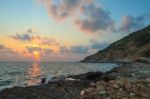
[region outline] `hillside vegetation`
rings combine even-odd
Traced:
[[[134,32],[123,38],[113,43],[103,50],[98,51],[96,54],[87,57],[81,62],[96,62],[113,61],[119,61],[132,60],[136,59],[140,57],[144,57],[149,58],[150,56],[150,26],[147,26],[147,27],[141,30]]]

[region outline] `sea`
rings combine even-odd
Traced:
[[[83,73],[99,71],[104,72],[110,71],[113,68],[118,66],[117,64],[111,63],[86,63],[68,62],[0,62],[0,91],[6,88],[10,88],[16,86],[22,86],[22,87],[26,86],[37,85],[41,83],[41,80],[42,78],[47,76],[48,75],[56,76],[65,75],[65,76],[70,75],[75,75]]]

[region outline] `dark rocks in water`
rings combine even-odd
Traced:
[[[148,64],[137,64],[133,63],[135,64],[125,64],[119,67],[116,67],[110,71],[105,73],[97,72],[91,72],[83,74],[75,75],[68,76],[68,78],[76,79],[74,80],[67,80],[67,77],[61,76],[60,78],[56,76],[55,80],[51,80],[46,84],[39,85],[35,86],[21,87],[16,87],[8,89],[2,90],[0,93],[0,99],[120,99],[124,98],[127,99],[149,99],[150,96],[149,91],[150,93],[150,65]],[[136,74],[136,76],[131,76],[131,74]],[[147,75],[144,74],[147,73]],[[81,80],[76,80],[79,79]]]
[[[23,87],[16,87],[8,89],[2,90],[0,93],[0,99],[80,99],[81,97],[81,91],[89,86],[90,86],[91,82],[95,82],[99,80],[103,74],[104,73],[98,72],[90,72],[88,73],[68,76],[68,78],[77,79],[81,79],[79,80],[69,80],[63,79],[53,80],[53,79],[46,84],[42,84],[46,82],[46,78],[43,78],[41,81],[42,85],[33,86]]]
[[[42,78],[41,80],[41,84],[45,84],[46,80],[46,78]]]
[[[88,73],[76,75],[71,75],[67,77],[64,79],[55,79],[59,77],[57,77],[53,80],[54,79],[50,80],[47,84],[45,84],[46,80],[46,78],[43,78],[41,81],[42,85],[33,86],[21,87],[16,87],[8,89],[2,90],[0,93],[0,99],[81,99],[83,98],[81,94],[82,90],[83,90],[89,87],[95,87],[97,86],[93,86],[92,83],[96,83],[96,82],[101,80],[106,81],[110,81],[112,79],[111,76],[106,73],[98,72],[88,72]],[[76,79],[74,80],[67,80],[65,79],[69,78]]]
[[[116,80],[114,79],[116,78],[110,75],[105,75],[101,77],[101,81],[102,80],[106,82],[108,82],[112,80]]]
[[[6,89],[0,92],[0,99],[78,99],[82,96],[80,96],[80,91],[87,87],[89,84],[89,82],[83,81],[71,81],[59,80],[61,81],[51,82],[50,82],[46,85],[31,86],[27,87],[15,87],[10,89]]]
[[[90,80],[95,81],[100,80],[101,77],[104,73],[97,71],[99,72],[90,72],[83,74],[75,75],[67,76],[74,79],[86,80]]]
[[[110,72],[107,72],[101,76],[101,80],[106,81],[104,82],[108,82],[112,80],[115,80],[118,73],[116,72],[108,71]]]

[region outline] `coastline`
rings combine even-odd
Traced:
[[[105,98],[112,99],[112,98],[121,99],[119,98],[130,99],[128,98],[134,99],[139,98],[148,99],[150,91],[150,64],[140,63],[134,62],[132,63],[123,63],[121,67],[116,67],[110,71],[106,72],[107,73],[97,72],[91,72],[83,74],[76,75],[72,75],[65,77],[59,77],[57,78],[55,77],[47,84],[33,86],[23,87],[16,87],[2,90],[0,93],[0,98],[5,99],[21,99],[19,98],[28,99],[107,99]]]

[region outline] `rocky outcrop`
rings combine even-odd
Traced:
[[[21,87],[16,87],[8,89],[2,90],[0,93],[0,99],[79,99],[83,97],[80,94],[81,90],[85,89],[86,88],[90,85],[90,83],[94,81],[95,82],[99,80],[103,73],[99,72],[90,72],[88,73],[76,75],[71,75],[67,77],[63,76],[57,77],[53,77],[53,79],[47,84],[43,84],[35,86]],[[43,83],[43,78],[42,81]]]
[[[150,65],[148,64],[138,63],[135,63],[131,64],[124,64],[124,65],[120,67],[116,67],[112,70],[106,73],[96,72],[91,72],[83,74],[67,76],[67,77],[63,76],[59,77],[55,77],[47,84],[43,84],[35,86],[21,87],[16,87],[8,89],[2,90],[0,93],[0,99],[149,99],[150,95],[150,69]]]
[[[83,60],[80,62],[104,62],[108,61],[106,62],[123,61],[127,61],[134,60],[140,57],[143,57],[150,58],[150,26],[147,27],[141,30],[131,33],[127,36],[113,43],[109,46],[103,50],[98,51],[96,54],[92,55],[87,57]]]
[[[85,89],[81,91],[82,93],[83,99],[149,99],[150,95],[149,93],[150,91],[150,87],[146,82],[146,80],[142,80],[132,81],[132,82],[125,79],[123,80],[113,80],[108,82],[100,81],[97,82],[92,84],[92,86]],[[94,86],[96,87],[91,87]]]

